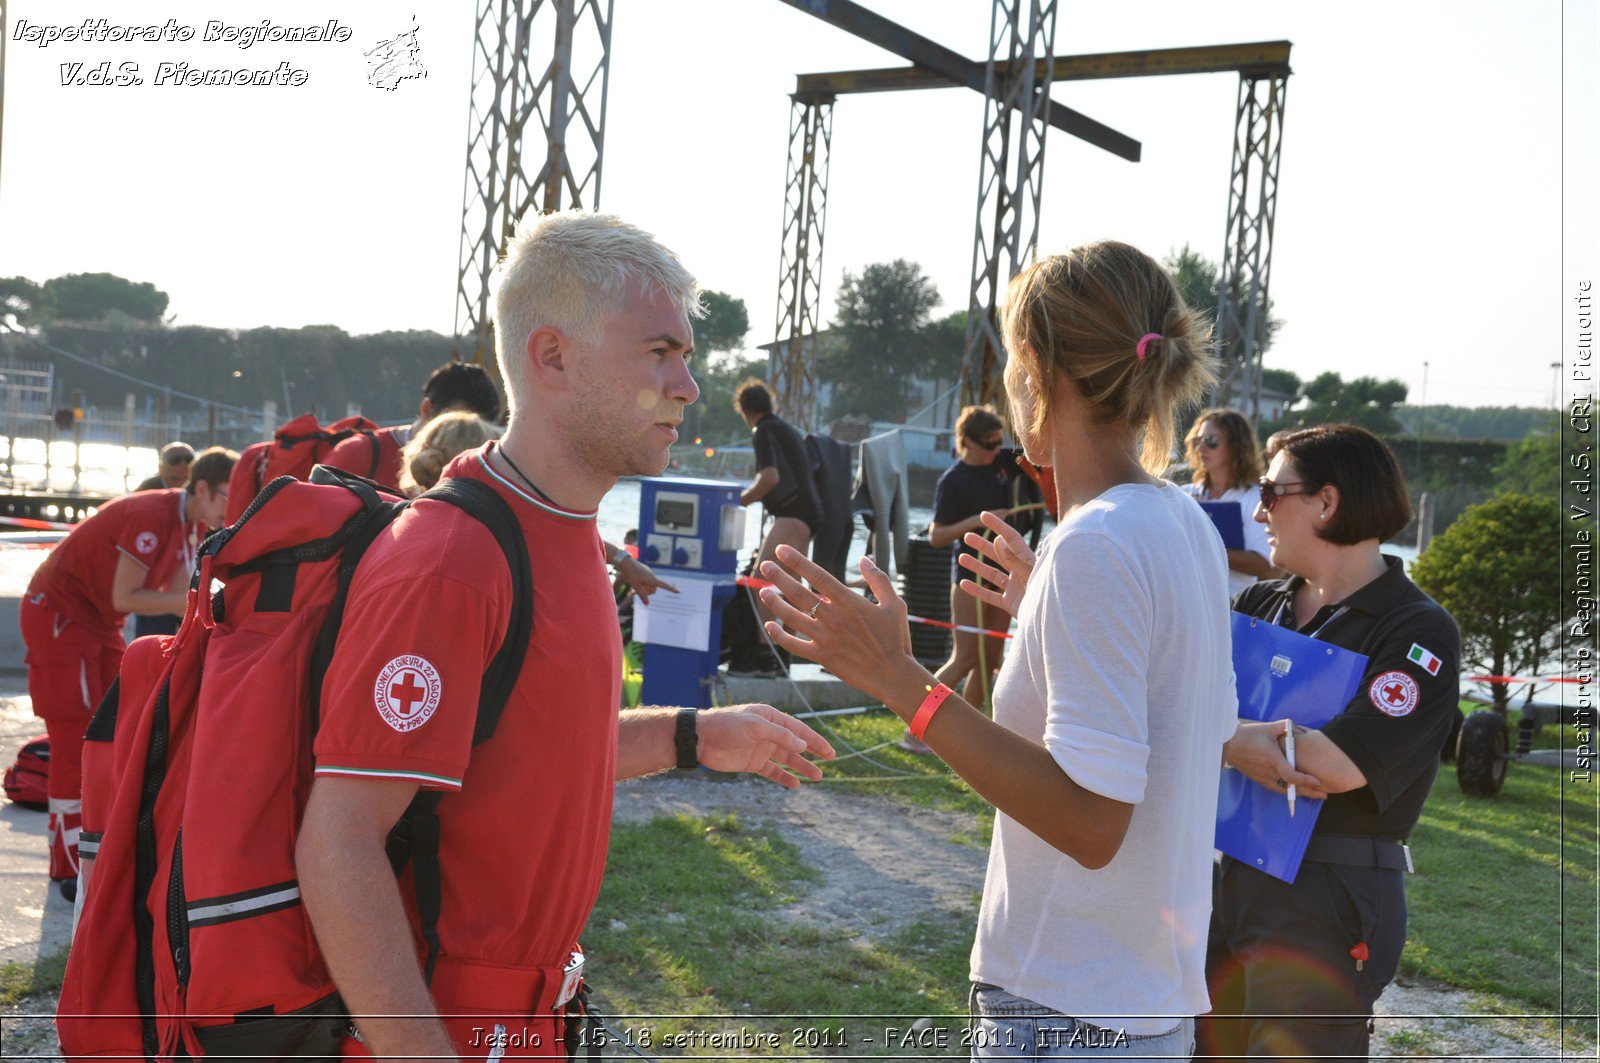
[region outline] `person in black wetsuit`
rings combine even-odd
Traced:
[[[756,477],[741,494],[740,503],[745,506],[760,502],[772,520],[760,546],[754,571],[759,571],[762,563],[773,558],[778,547],[787,544],[805,554],[822,520],[822,505],[816,487],[803,433],[775,413],[771,391],[763,382],[753,376],[740,383],[735,395],[735,407],[752,429]],[[764,606],[758,604],[760,620],[771,619]]]
[[[1367,656],[1369,664],[1359,688],[1344,710],[1317,731],[1296,727],[1297,771],[1290,768],[1281,748],[1282,726],[1244,721],[1224,748],[1225,765],[1282,794],[1292,782],[1302,797],[1326,798],[1292,885],[1225,855],[1217,872],[1207,963],[1213,1014],[1198,1022],[1199,1058],[1367,1059],[1372,1005],[1396,973],[1406,936],[1405,874],[1413,863],[1405,842],[1419,818],[1457,713],[1461,637],[1454,619],[1407,578],[1401,558],[1380,553],[1380,544],[1406,526],[1412,514],[1402,476],[1391,450],[1362,428],[1332,424],[1287,434],[1263,479],[1255,519],[1268,528],[1272,563],[1294,576],[1255,583],[1234,597],[1235,610]]]
[[[978,553],[962,541],[967,532],[986,533],[980,517],[987,510],[1006,520],[1017,505],[1037,501],[1038,495],[1011,455],[1003,453],[1003,422],[990,405],[963,407],[954,426],[958,460],[943,473],[935,486],[933,519],[928,530],[929,544],[937,548],[952,545],[951,618],[956,625],[1004,632],[1010,628],[1011,616],[999,607],[982,603],[959,589],[960,580],[965,574],[958,565],[960,555]],[[969,704],[985,706],[994,676],[1003,662],[1004,638],[957,631],[953,633],[951,655],[935,674],[940,682],[960,691]],[[910,752],[931,753],[927,746],[907,731],[899,745]]]

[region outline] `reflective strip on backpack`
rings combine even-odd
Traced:
[[[300,903],[300,893],[297,882],[292,881],[225,896],[194,901],[187,905],[188,924],[192,928],[234,921],[294,906]]]

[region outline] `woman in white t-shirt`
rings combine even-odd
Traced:
[[[998,811],[972,962],[973,1054],[979,1058],[1047,1058],[1106,1053],[1123,1058],[1181,1058],[1193,1048],[1193,1016],[1209,1008],[1203,972],[1221,748],[1236,728],[1225,552],[1202,510],[1178,487],[1153,475],[1165,466],[1176,405],[1193,402],[1214,378],[1205,329],[1157,262],[1126,244],[1101,242],[1037,261],[1012,280],[1002,320],[1009,357],[1004,379],[1014,430],[1031,461],[1052,470],[1062,517],[1035,559],[1017,534],[991,513],[983,520],[1000,538],[979,548],[1003,569],[969,556],[961,564],[999,589],[962,584],[973,595],[1018,617],[1017,637],[995,684],[993,720],[943,687],[911,657],[906,610],[886,575],[866,560],[861,567],[877,603],[852,592],[796,551],[782,551],[761,573],[776,585],[763,593],[786,629],[768,624],[773,639],[883,702]]]
[[[1186,490],[1200,502],[1228,502],[1239,507],[1243,548],[1228,548],[1229,599],[1258,580],[1282,575],[1269,563],[1266,528],[1253,519],[1259,492],[1259,479],[1266,473],[1253,429],[1242,411],[1214,407],[1200,412],[1185,439],[1186,455],[1194,474]]]

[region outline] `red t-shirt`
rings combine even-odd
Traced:
[[[477,478],[498,490],[516,512],[527,542],[534,590],[533,631],[520,676],[492,739],[472,747],[481,677],[504,636],[509,613],[510,578],[502,552],[484,526],[447,502],[423,499],[407,511],[370,547],[354,577],[341,634],[325,681],[321,725],[315,744],[316,774],[409,779],[446,793],[439,805],[443,899],[439,933],[444,955],[520,966],[564,964],[597,898],[607,850],[614,783],[621,674],[621,637],[594,514],[558,510],[522,491],[487,467],[484,447],[453,459],[444,475]]]
[[[43,594],[57,611],[73,623],[115,637],[126,618],[112,607],[111,595],[119,557],[127,556],[147,570],[142,588],[163,589],[176,574],[188,573],[202,531],[198,524],[184,521],[187,497],[183,488],[135,493],[113,499],[72,529],[37,569],[27,589],[30,595]]]
[[[321,460],[321,464],[336,467],[370,479],[392,490],[397,490],[400,471],[400,450],[409,439],[410,425],[377,429],[371,442],[364,434],[358,433],[340,442]],[[377,468],[374,473],[372,447],[375,442],[378,448]]]

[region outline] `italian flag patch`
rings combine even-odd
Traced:
[[[1413,643],[1407,655],[1408,660],[1419,665],[1431,675],[1436,676],[1442,665],[1441,659],[1419,644]]]

